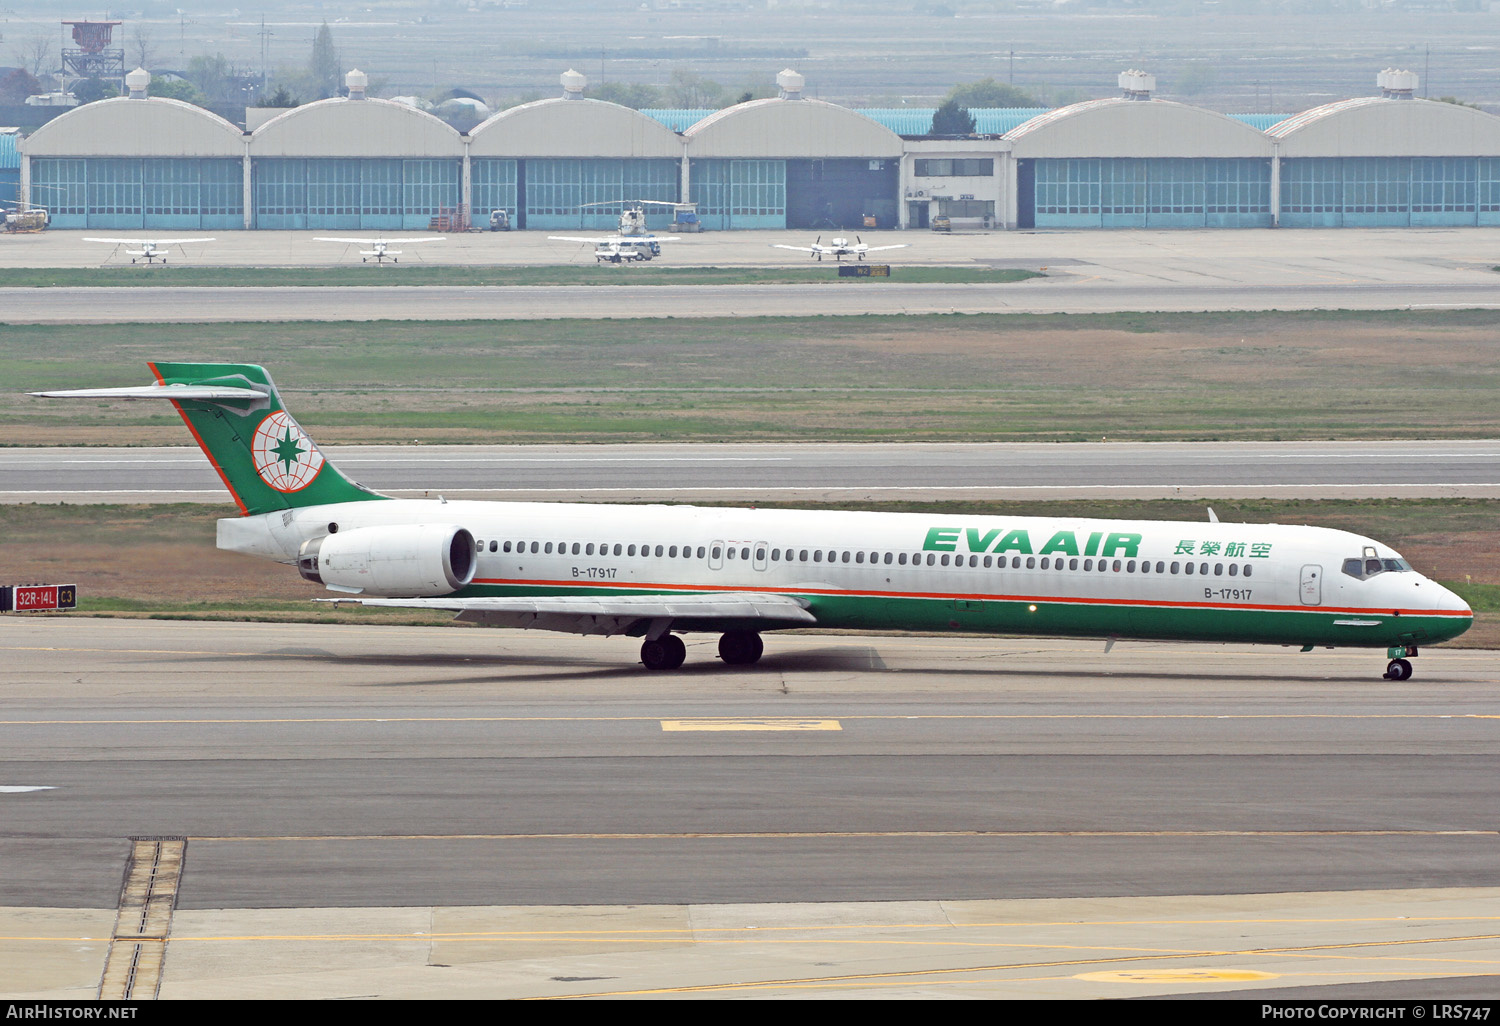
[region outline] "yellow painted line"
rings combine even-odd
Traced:
[[[665,732],[702,731],[842,731],[840,720],[818,719],[711,719],[661,720],[661,729]]]
[[[1147,983],[1244,982],[1277,979],[1281,974],[1247,970],[1232,970],[1175,968],[1177,969],[1151,969],[1106,971],[1077,974],[1074,979],[1100,982]]]
[[[1493,837],[1500,833],[1498,829],[1350,829],[1346,830],[1051,830],[1018,831],[992,830],[864,831],[663,832],[601,833],[429,834],[411,835],[379,834],[342,835],[194,836],[191,840],[204,843],[355,842],[388,841],[445,841],[626,840],[720,840],[828,838],[832,839],[901,838],[935,839],[950,838],[1153,838],[1276,837],[1310,838],[1323,837]]]

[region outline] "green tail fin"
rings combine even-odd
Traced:
[[[283,406],[269,373],[259,365],[154,363],[150,366],[160,385],[221,386],[253,389],[264,394],[245,398],[177,399],[171,400],[245,515],[252,515],[305,506],[386,498],[348,479],[331,464]]]

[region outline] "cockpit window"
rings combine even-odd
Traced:
[[[1351,558],[1344,560],[1343,571],[1346,575],[1362,580],[1368,579],[1378,574],[1386,572],[1411,572],[1411,566],[1402,558],[1379,558],[1367,556],[1363,558]]]

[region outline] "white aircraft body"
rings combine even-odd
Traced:
[[[315,241],[335,242],[358,246],[370,246],[368,250],[363,249],[359,250],[363,263],[374,257],[379,265],[389,258],[395,264],[403,251],[389,249],[390,245],[403,244],[412,245],[416,244],[445,241],[445,237],[428,237],[389,239],[376,238],[315,237]]]
[[[163,264],[167,262],[166,248],[185,244],[214,242],[215,238],[178,238],[136,239],[85,237],[82,241],[113,244],[117,246],[125,246],[127,255],[131,256],[131,264],[136,263],[138,259],[145,258],[149,266],[158,258]],[[141,247],[138,249],[130,249],[131,246]]]
[[[854,256],[859,260],[864,260],[867,253],[904,248],[908,248],[911,244],[898,244],[883,246],[872,246],[863,243],[858,235],[852,245],[847,238],[838,237],[831,239],[831,245],[821,245],[821,235],[814,242],[810,247],[802,247],[783,244],[773,244],[772,248],[776,248],[809,253],[821,262],[824,256],[832,256],[837,261],[841,261],[842,257],[848,255]]]
[[[595,246],[594,254],[597,262],[619,263],[637,261],[648,261],[661,254],[660,243],[679,241],[679,236],[637,236],[578,237],[558,236],[548,236],[549,240],[583,243]]]
[[[217,547],[288,563],[344,600],[370,605],[449,610],[465,621],[488,625],[641,638],[640,660],[649,670],[675,670],[685,659],[684,633],[717,632],[719,656],[728,664],[754,664],[762,653],[761,632],[789,628],[860,629],[1155,639],[1384,649],[1387,679],[1407,679],[1419,647],[1457,637],[1471,625],[1473,612],[1459,596],[1412,569],[1389,545],[1350,532],[1303,526],[1035,517],[393,499],[371,492],[340,474],[285,410],[269,375],[256,365],[157,363],[154,385],[35,394],[90,399],[167,398],[180,412],[239,506],[242,517],[218,520]]]

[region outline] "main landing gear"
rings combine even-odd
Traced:
[[[679,636],[668,633],[655,640],[647,639],[642,643],[640,659],[646,669],[654,671],[674,670],[681,667],[685,659],[685,644]],[[720,658],[728,665],[752,665],[762,657],[764,645],[758,632],[746,630],[733,630],[724,633],[720,638],[718,649]]]

